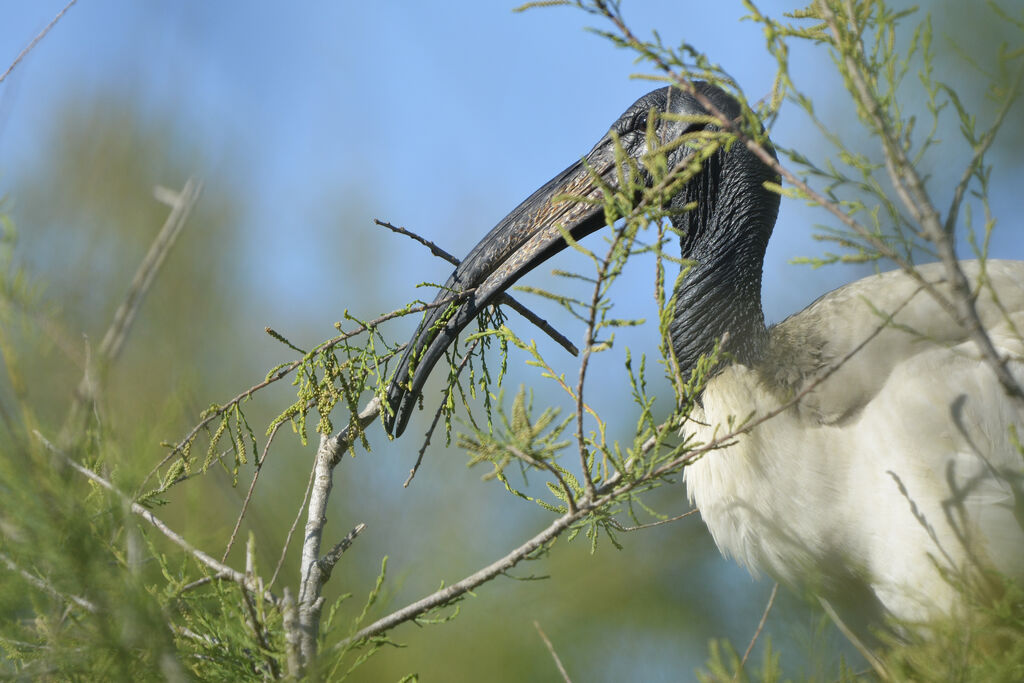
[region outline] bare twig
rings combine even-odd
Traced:
[[[222,577],[218,575],[209,575],[191,582],[181,587],[178,592],[182,594],[203,586],[211,583],[215,580],[228,577]]]
[[[424,439],[418,451],[416,460],[411,468],[407,477],[403,484],[403,488],[407,488],[415,477],[422,463],[425,453],[429,446],[434,432],[444,410],[444,405],[442,402],[436,409],[430,425],[427,431]],[[466,358],[470,357],[467,354]]]
[[[255,592],[259,589],[251,583],[244,574],[221,562],[195,547],[140,504],[134,502],[130,497],[101,476],[76,462],[56,447],[39,432],[35,431],[35,435],[51,453],[60,459],[62,463],[70,467],[96,484],[112,493],[128,506],[132,513],[140,517],[153,526],[165,536],[193,557],[201,564],[214,571],[217,575],[230,579],[249,591]],[[268,591],[263,590],[263,598],[275,605],[279,605],[279,599]]]
[[[396,233],[410,238],[428,248],[434,256],[438,257],[456,267],[460,266],[460,260],[456,257],[433,242],[401,226],[396,226],[389,222],[378,219],[374,219],[375,224]]]
[[[557,653],[552,644],[541,627],[538,621],[534,620],[534,626],[553,659],[558,670],[562,678],[565,683],[571,683],[571,680]]]
[[[32,585],[58,599],[67,602],[72,602],[87,611],[96,614],[99,610],[95,604],[84,598],[71,594],[66,594],[59,591],[50,583],[42,578],[18,566],[13,559],[5,553],[0,552],[0,559],[10,570],[19,574]]]
[[[222,556],[221,561],[226,562],[231,550],[254,493],[255,487],[270,448],[278,431],[285,422],[278,422],[273,427],[269,435],[259,458],[255,464],[255,470],[248,490],[236,520],[236,522]]]
[[[119,355],[135,317],[159,270],[176,242],[202,191],[202,182],[190,176],[179,193],[159,186],[153,191],[156,198],[170,207],[171,211],[138,268],[124,300],[115,313],[114,318],[99,347],[99,353],[104,361],[110,362]]]
[[[668,524],[683,519],[699,512],[698,508],[694,508],[684,513],[663,520],[627,527],[623,526],[617,522],[612,522],[616,529],[625,532],[631,532],[663,525]]]
[[[84,375],[78,387],[63,428],[60,443],[67,445],[73,442],[81,430],[83,417],[94,408],[100,388],[102,369],[110,365],[120,354],[139,309],[168,254],[175,243],[201,192],[202,183],[189,177],[180,193],[158,187],[155,193],[158,199],[171,207],[171,211],[152,243],[147,253],[139,265],[124,299],[117,309],[97,351],[95,359],[86,358]]]
[[[71,7],[76,4],[77,0],[70,0],[58,13],[30,42],[18,55],[2,75],[0,75],[0,83],[2,83],[19,63],[25,58],[62,18]]]
[[[506,292],[501,292],[496,298],[496,303],[507,305],[531,322],[572,355],[578,356],[579,352],[576,346],[567,338],[555,329],[545,320],[541,318],[516,299]],[[385,221],[374,219],[375,223],[392,231],[409,237],[429,248],[434,255],[439,257],[457,267],[461,264],[459,259],[432,242],[402,227],[393,225]]]
[[[303,514],[306,509],[307,502],[311,493],[314,479],[316,474],[315,469],[311,469],[310,475],[304,495],[292,524],[288,532],[279,557],[278,562],[268,584],[268,588],[274,585],[284,565],[287,555],[288,548]]]
[[[457,582],[443,588],[382,618],[335,645],[336,649],[342,649],[380,634],[408,621],[413,620],[430,611],[450,604],[478,586],[506,572],[559,536],[564,531],[599,505],[609,501],[606,497],[577,509],[576,513],[567,513],[558,518],[542,531],[499,559]]]
[[[733,683],[738,682],[748,659],[759,637],[763,630],[777,595],[779,584],[775,582],[764,610],[754,633],[742,657],[733,679]]]
[[[862,655],[875,672],[881,681],[889,681],[891,679],[884,665],[853,631],[848,627],[828,601],[819,596],[819,601],[824,610],[839,630]]]
[[[329,578],[334,567],[340,559],[342,555],[351,545],[355,539],[367,526],[363,523],[359,523],[326,554],[320,561],[320,568],[323,573],[325,581]]]

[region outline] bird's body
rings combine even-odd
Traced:
[[[910,277],[898,271],[871,277],[836,290],[770,330],[765,326],[761,303],[761,269],[779,205],[775,172],[742,143],[714,147],[699,171],[667,202],[688,268],[674,291],[674,316],[667,328],[677,366],[685,379],[720,341],[729,360],[707,384],[684,429],[705,444],[747,418],[779,413],[686,467],[685,477],[691,499],[697,504],[720,549],[754,571],[764,570],[790,585],[808,587],[862,622],[872,623],[887,613],[912,622],[955,607],[957,571],[994,568],[1024,581],[1024,457],[1014,444],[1013,428],[1024,437],[1024,406],[1009,396],[980,357],[962,326]],[[719,127],[707,121],[709,112],[740,121],[740,104],[717,87],[697,82],[692,92],[663,87],[636,101],[582,161],[569,167],[517,207],[477,244],[449,279],[435,306],[414,335],[389,388],[389,429],[398,436],[404,428],[429,373],[462,328],[520,276],[565,247],[564,232],[579,240],[605,225],[601,188],[619,186],[622,158],[634,159],[641,178],[651,143],[663,144],[665,167],[686,167],[693,147]],[[976,302],[983,324],[1017,380],[1024,381],[1024,263],[990,261]],[[948,296],[940,266],[924,266],[923,277]],[[964,264],[972,283],[978,282],[979,264]]]
[[[688,428],[704,442],[725,431],[730,420],[774,413],[835,365],[839,367],[792,406],[686,468],[687,488],[721,551],[755,572],[764,571],[792,586],[809,588],[846,608],[843,613],[861,622],[874,622],[886,612],[903,621],[920,622],[954,607],[961,579],[990,567],[1024,581],[1024,457],[1013,444],[1010,425],[1024,426],[1024,404],[1010,400],[964,330],[909,275],[896,271],[869,277],[833,291],[770,330],[768,352],[754,365],[732,364],[707,383],[700,408]],[[1024,330],[1024,262],[988,261],[985,268],[992,290],[983,288],[976,304],[981,320],[1000,353],[1014,359],[1008,367],[1024,383],[1024,344],[1015,330]],[[947,296],[941,263],[920,267],[921,275]],[[977,281],[979,264],[961,264],[972,283]]]

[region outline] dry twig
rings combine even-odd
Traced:
[[[112,493],[128,506],[132,513],[142,518],[203,565],[214,572],[216,577],[229,579],[237,583],[245,590],[253,592],[261,592],[264,599],[275,605],[279,605],[279,599],[267,590],[261,589],[259,580],[251,581],[246,575],[219,561],[192,545],[179,534],[141,505],[135,502],[127,495],[103,477],[76,462],[55,446],[36,430],[35,435],[52,454],[58,458],[61,462],[98,485]]]
[[[7,69],[0,76],[0,83],[2,83],[19,63],[23,60],[63,17],[68,10],[78,1],[76,0],[70,0],[58,13],[30,42],[16,57]]]
[[[776,598],[779,584],[775,581],[768,600],[758,624],[752,637],[742,657],[732,682],[734,683],[738,682],[751,653],[759,637],[763,630]]]

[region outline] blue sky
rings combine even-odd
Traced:
[[[507,3],[216,3],[203,2],[139,3],[82,0],[14,72],[0,93],[0,149],[4,176],[12,180],[34,152],[49,113],[71,92],[124,88],[153,110],[170,110],[212,159],[241,157],[245,162],[218,169],[245,191],[249,250],[254,259],[273,257],[274,268],[265,268],[258,299],[285,306],[307,285],[294,276],[299,272],[316,279],[320,292],[331,286],[330,268],[314,273],[290,245],[324,230],[325,207],[359,206],[367,218],[343,230],[375,232],[369,220],[378,217],[408,226],[457,252],[547,178],[586,152],[623,109],[652,86],[628,77],[636,69],[629,54],[581,29],[595,19],[565,7],[514,14]],[[626,9],[638,31],[654,25],[670,45],[685,36],[711,52],[754,95],[768,89],[773,67],[760,51],[763,42],[755,24],[737,22],[741,8],[714,2],[693,17],[682,2],[645,2]],[[6,9],[0,39],[5,64],[64,4],[40,1]],[[411,262],[408,279],[387,278],[383,286],[399,297],[411,283],[443,277],[444,265],[430,264],[416,247],[392,237],[372,235],[373,244]],[[791,233],[780,229],[780,243]]]
[[[49,114],[69,93],[123,88],[153,110],[170,110],[212,159],[231,160],[214,171],[241,188],[247,199],[247,249],[254,260],[273,259],[257,283],[259,300],[283,308],[305,288],[325,292],[338,282],[328,260],[311,270],[307,257],[287,246],[338,226],[324,212],[348,207],[360,211],[366,219],[341,225],[343,231],[365,231],[369,247],[393,251],[406,278],[387,277],[377,285],[391,297],[403,297],[411,283],[444,277],[446,266],[428,261],[416,246],[372,229],[375,216],[410,227],[459,253],[530,191],[586,152],[625,106],[652,87],[629,76],[645,67],[583,27],[600,22],[568,7],[511,13],[511,2],[394,3],[318,2],[296,3],[179,1],[171,3],[127,3],[110,0],[81,0],[0,88],[0,190],[11,184],[37,148]],[[668,45],[690,40],[724,66],[754,98],[768,92],[774,71],[756,24],[738,21],[743,13],[738,3],[706,3],[696,12],[686,3],[649,0],[625,4],[627,18],[642,36],[654,26]],[[777,320],[854,275],[841,269],[794,274],[786,262],[793,256],[819,253],[809,239],[808,212],[790,202],[784,207],[766,264],[766,312]],[[7,8],[0,30],[0,60],[6,65],[65,3],[40,0]],[[836,80],[821,53],[804,59],[796,52],[793,67],[812,93],[829,93]],[[807,122],[796,114],[782,117],[773,134],[786,145],[798,144]],[[784,5],[770,1],[764,10],[780,14]],[[800,277],[801,288],[786,287],[792,277]]]

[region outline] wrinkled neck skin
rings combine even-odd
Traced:
[[[681,231],[682,258],[695,263],[676,288],[675,316],[669,327],[675,357],[683,378],[688,379],[700,356],[712,351],[716,342],[728,334],[724,349],[734,362],[752,366],[763,356],[769,343],[761,303],[762,269],[766,247],[778,212],[779,196],[763,187],[764,181],[773,179],[770,170],[743,148],[735,146],[729,151],[723,151],[708,160],[703,171],[688,184],[684,193],[672,202],[672,209],[679,209],[691,202],[698,203],[692,210],[675,214],[673,224]]]

